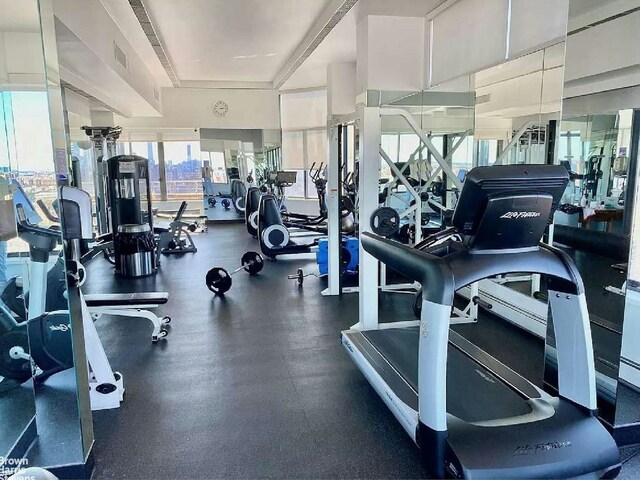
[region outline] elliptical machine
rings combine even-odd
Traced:
[[[259,213],[258,211],[261,197],[264,193],[257,187],[253,186],[248,188],[245,204],[245,222],[248,233],[253,237],[257,237],[258,233],[258,219]]]
[[[245,211],[246,201],[246,196],[247,190],[245,184],[239,178],[235,178],[230,180],[230,190],[231,200],[233,204],[235,210],[238,215],[243,215]]]
[[[303,244],[293,241],[290,237],[289,231],[283,222],[277,200],[273,194],[265,194],[260,199],[258,213],[258,238],[261,250],[264,255],[273,259],[279,255],[288,254],[293,254],[310,253],[312,248],[318,246],[318,238],[310,243]]]

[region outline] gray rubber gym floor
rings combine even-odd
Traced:
[[[166,307],[158,311],[173,316],[170,336],[156,345],[150,344],[150,326],[146,321],[112,317],[99,320],[98,329],[113,367],[124,375],[126,394],[121,409],[94,413],[96,466],[95,478],[425,478],[415,446],[342,349],[339,333],[357,321],[357,295],[326,299],[320,295],[322,280],[307,276],[303,290],[286,277],[300,267],[309,272],[315,271],[314,256],[284,257],[276,262],[268,261],[259,277],[250,277],[242,271],[233,277],[233,286],[224,299],[214,297],[203,284],[206,273],[213,265],[234,269],[245,251],[259,249],[256,241],[249,237],[243,225],[215,225],[205,234],[195,235],[198,253],[163,258],[162,269],[155,277],[138,280],[115,279],[107,262],[97,259],[91,263],[85,293],[166,290],[172,295]],[[394,295],[380,298],[383,318],[411,319],[410,297]],[[510,345],[502,354],[524,364],[523,359],[542,358],[542,344],[525,340],[521,346]],[[624,467],[622,478],[639,478],[640,464],[633,449],[624,454],[632,459]],[[510,334],[507,326],[491,337],[499,343]],[[541,373],[541,367],[529,370],[532,376]]]

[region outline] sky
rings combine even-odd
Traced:
[[[11,159],[12,170],[50,172],[54,171],[54,164],[49,116],[47,93],[43,91],[13,91],[1,93],[3,96],[10,95],[10,102],[5,101],[4,117],[0,114],[0,128],[4,131],[0,138],[0,142],[14,142],[15,152]],[[0,163],[5,163],[6,153],[6,144],[0,147]],[[11,129],[11,120],[7,121],[8,114],[13,116],[13,129]],[[11,111],[7,110],[7,105],[11,105]]]

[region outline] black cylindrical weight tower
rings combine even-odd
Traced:
[[[140,156],[134,155],[120,155],[108,159],[109,197],[109,214],[111,230],[114,237],[114,250],[116,273],[121,273],[121,256],[119,236],[123,235],[123,226],[141,226],[148,225],[148,231],[153,232],[153,221],[148,164],[148,160]],[[158,266],[158,259],[155,253],[152,257],[151,270],[154,274]]]

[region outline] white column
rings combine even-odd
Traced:
[[[379,153],[380,145],[380,117],[379,108],[361,106],[358,110],[358,116],[360,132],[359,165],[359,223],[360,233],[371,231],[370,222],[371,215],[378,206],[378,190],[380,159]],[[378,298],[379,264],[377,259],[365,251],[360,244],[359,253],[360,257],[359,280],[359,329],[374,329],[378,327]]]
[[[328,251],[329,255],[328,274],[328,287],[322,295],[338,295],[340,291],[340,234],[339,187],[339,160],[338,127],[331,128],[333,116],[352,114],[355,110],[356,88],[356,63],[335,63],[327,66],[327,103],[328,125],[327,178],[328,239]]]
[[[339,257],[340,247],[340,220],[338,186],[339,182],[339,164],[338,160],[339,156],[338,131],[339,127],[329,128],[327,170],[327,196],[326,200],[328,215],[328,269],[328,287],[323,293],[323,295],[339,295],[340,291],[340,261]]]

